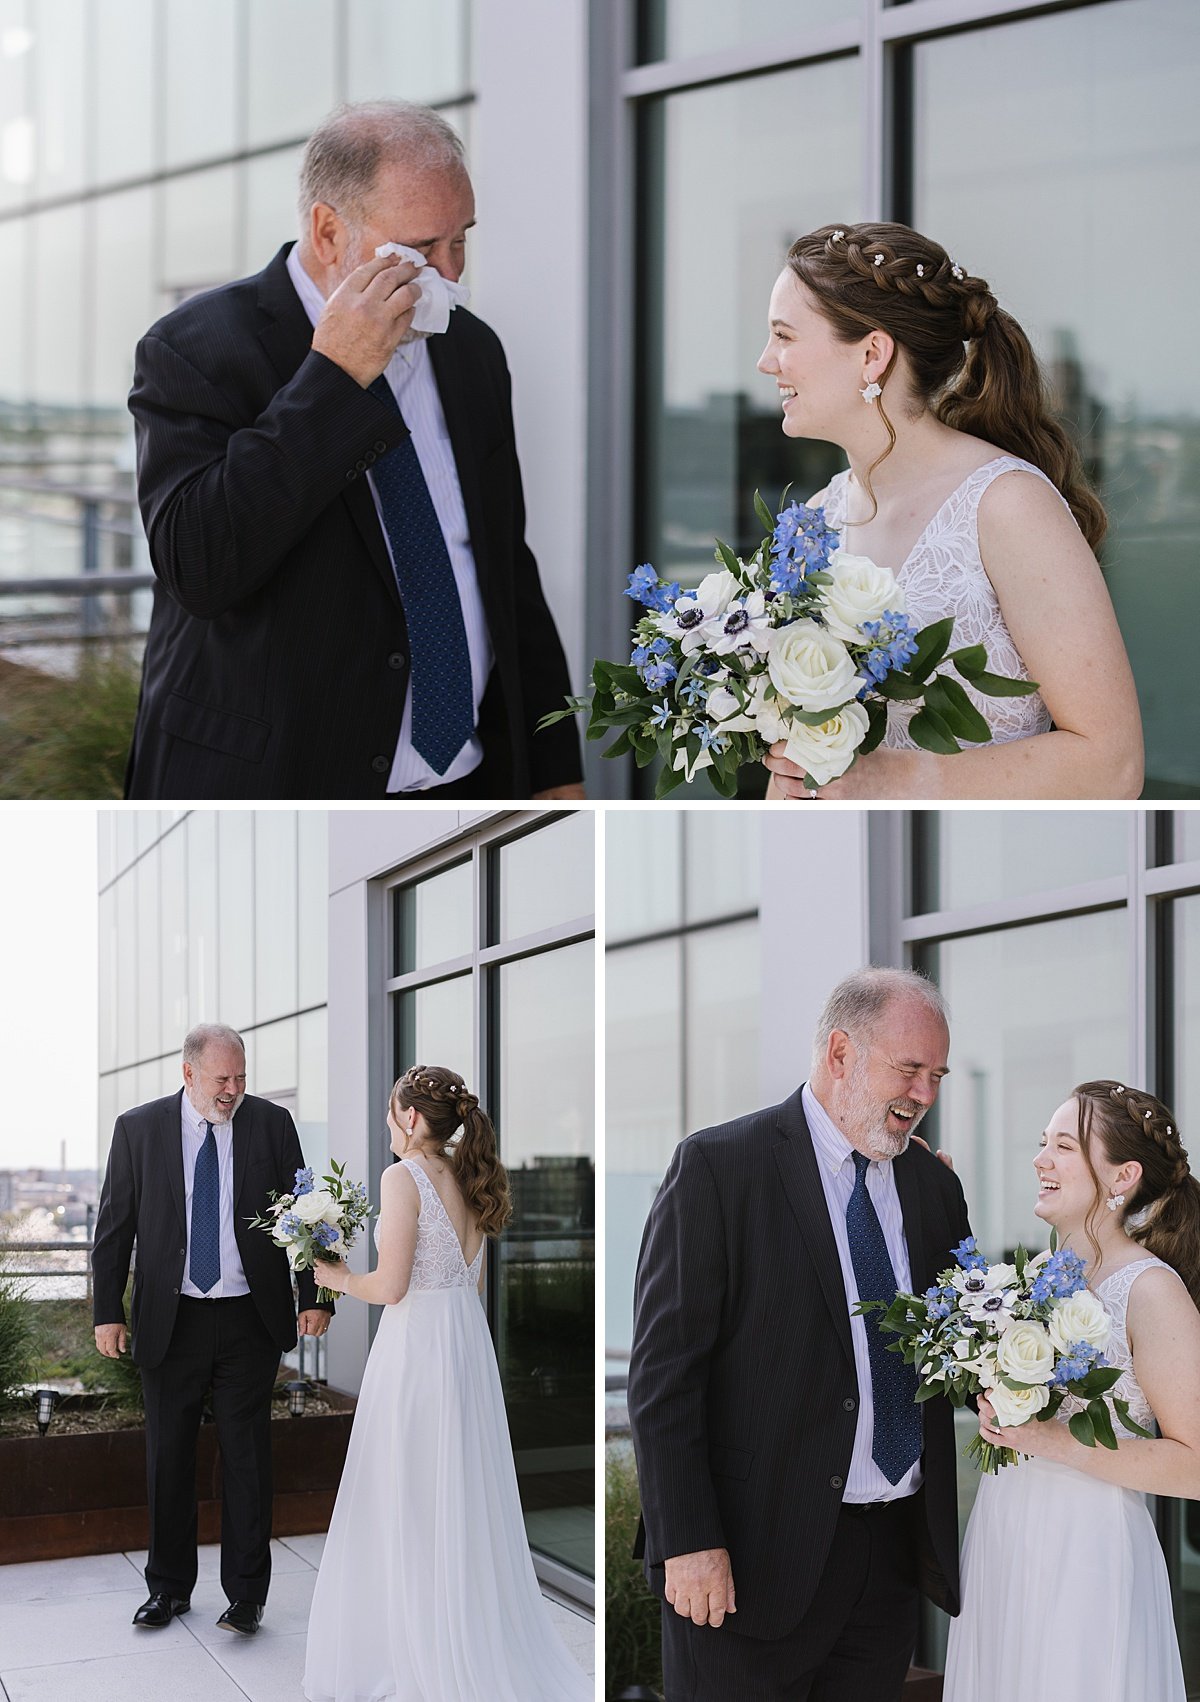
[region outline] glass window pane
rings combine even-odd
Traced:
[[[200,290],[230,281],[239,270],[236,217],[237,199],[236,167],[225,166],[172,179],[163,185],[163,311]]]
[[[760,1010],[759,924],[756,920],[705,930],[685,937],[685,959],[687,1127],[691,1129],[710,1126],[754,1109],[759,1071]]]
[[[644,1223],[674,1148],[684,1133],[681,985],[683,944],[676,938],[607,951],[605,963],[606,1005],[606,1269],[605,1328],[606,1346],[627,1350],[631,1342],[634,1276]]]
[[[719,812],[689,812],[686,817],[686,919],[692,923],[755,908],[759,899],[761,815],[756,812],[734,810]]]
[[[119,1005],[118,972],[120,945],[117,929],[117,893],[114,886],[98,893],[98,965],[99,1067],[101,1071],[113,1071],[120,1062],[117,1020]]]
[[[381,6],[377,0],[348,0],[347,99],[353,101],[391,97],[428,103],[451,98],[468,91],[468,0],[441,0],[437,7],[392,4]]]
[[[402,974],[450,961],[471,953],[474,937],[474,900],[471,862],[457,865],[424,880],[396,890],[393,897],[394,974]]]
[[[274,1100],[295,1098],[298,1073],[298,1025],[295,1017],[255,1028],[256,1053],[254,1086],[251,1091]]]
[[[298,1062],[296,1122],[306,1162],[321,1174],[326,1171],[330,1155],[328,1131],[327,1090],[328,1069],[327,1012],[323,1009],[307,1012],[299,1018],[298,1042],[299,1052]]]
[[[93,207],[93,236],[92,315],[90,401],[114,413],[113,427],[120,437],[129,439],[132,457],[132,422],[125,405],[133,377],[134,350],[139,339],[159,314],[159,299],[155,285],[154,234],[154,190],[146,188],[98,198]]]
[[[13,406],[25,401],[29,392],[29,324],[26,266],[29,231],[23,220],[0,223],[0,276],[4,276],[7,310],[0,317],[0,402]],[[14,576],[19,570],[15,565],[12,570]]]
[[[259,811],[255,814],[254,849],[255,883],[255,990],[254,1021],[259,1024],[297,1010],[297,830],[295,812]]]
[[[329,893],[328,878],[328,817],[324,811],[303,810],[298,812],[299,848],[298,898],[299,908],[298,949],[298,1000],[301,1011],[325,1002],[327,994],[327,966]]]
[[[1200,695],[1190,690],[1195,594],[1192,567],[1200,547],[1200,506],[1196,499],[1197,399],[1178,352],[1175,327],[1191,310],[1191,279],[1200,264],[1200,230],[1192,220],[1178,228],[1177,209],[1190,202],[1200,165],[1200,109],[1193,95],[1200,72],[1200,32],[1193,0],[1123,0],[930,40],[914,50],[915,127],[914,222],[991,283],[1047,361],[1061,410],[1078,435],[1113,528],[1103,550],[1107,579],[1137,678],[1146,734],[1147,797],[1195,796],[1200,782]],[[1129,308],[1147,302],[1143,251],[1137,243],[1112,243],[1113,230],[1173,230],[1171,262],[1155,285],[1152,310]]]
[[[85,42],[85,0],[57,0],[55,5],[42,4],[30,16],[34,39],[32,52],[37,104],[34,149],[36,194],[40,198],[62,195],[81,188],[85,182]]]
[[[682,863],[683,813],[677,810],[631,811],[612,809],[605,814],[605,874],[606,890],[605,931],[609,941],[674,927],[682,921]]]
[[[162,840],[157,853],[161,878],[160,925],[161,999],[163,1028],[161,1045],[166,1050],[180,1049],[188,1027],[189,945],[187,903],[187,865],[185,832],[177,825]]]
[[[337,62],[338,9],[324,0],[249,0],[249,43],[247,141],[251,147],[306,135],[337,101],[334,73]]]
[[[397,1078],[414,1064],[440,1065],[459,1070],[469,1082],[474,1076],[473,980],[468,974],[396,995],[395,1074]]]
[[[862,0],[742,0],[734,6],[726,0],[642,0],[640,62],[687,56],[781,38],[794,43],[806,28],[844,21],[859,22],[862,11]]]
[[[244,168],[243,193],[243,231],[241,247],[244,267],[255,272],[265,266],[283,244],[297,238],[297,207],[298,173],[303,150],[299,147],[284,149],[247,162]]]
[[[189,966],[188,1027],[201,1022],[222,1020],[218,1014],[218,927],[217,812],[196,810],[186,820],[188,893],[188,960]]]
[[[27,0],[0,0],[0,210],[19,205],[28,198],[34,172],[35,142],[32,114],[35,34],[30,26]]]
[[[219,1012],[196,1020],[219,1021],[242,1031],[254,1022],[254,901],[253,814],[240,811],[221,811],[218,816]]]
[[[1170,1091],[1183,1135],[1194,1154],[1197,1144],[1195,1132],[1200,1123],[1200,1061],[1197,1057],[1196,1037],[1200,1030],[1200,897],[1193,896],[1173,903],[1171,918],[1176,976],[1173,1029],[1174,1079]],[[1200,1683],[1200,1524],[1200,1504],[1186,1500],[1177,1504],[1178,1516],[1170,1544],[1181,1594],[1181,1610],[1177,1615],[1186,1679],[1190,1690]]]
[[[136,1004],[138,1014],[137,1059],[144,1060],[156,1058],[163,1049],[160,965],[159,858],[152,855],[142,858],[131,872],[137,892]]]
[[[918,911],[930,911],[1031,894],[1126,874],[1129,851],[1129,820],[1125,811],[989,811],[916,812]]]
[[[34,216],[30,222],[37,287],[30,316],[33,394],[39,404],[78,408],[84,397],[84,329],[83,258],[85,251],[85,216],[83,206],[75,204]]]
[[[500,1243],[497,1349],[528,1535],[532,1547],[591,1576],[593,1571],[594,1393],[594,946],[589,941],[503,965],[497,972],[499,1055],[496,1061],[499,1091],[497,1124],[502,1155],[511,1180],[515,1216]]]
[[[1178,862],[1200,859],[1200,811],[1177,811],[1174,816],[1173,837],[1173,860]]]
[[[191,0],[159,0],[166,36],[164,84],[171,96],[164,103],[164,138],[165,164],[169,167],[232,153],[238,141],[237,95],[241,81],[237,73],[238,0],[208,0],[200,7]]]
[[[95,140],[92,163],[92,180],[98,184],[147,175],[154,168],[156,103],[159,90],[154,74],[155,8],[153,0],[92,0],[92,21],[90,78],[95,112]]]
[[[498,864],[498,903],[492,926],[492,941],[508,941],[591,916],[595,907],[594,870],[594,827],[591,813],[578,812],[526,834],[495,851]]]

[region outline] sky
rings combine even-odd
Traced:
[[[97,825],[96,810],[40,804],[0,810],[0,1077],[5,1089],[0,1108],[0,1169],[59,1166],[62,1139],[67,1141],[67,1168],[93,1168],[97,1161],[98,990]]]

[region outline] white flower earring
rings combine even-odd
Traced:
[[[882,394],[882,387],[874,381],[870,381],[860,390],[860,394],[868,405],[873,404],[876,398]]]
[[[1125,1202],[1125,1194],[1119,1194],[1108,1197],[1107,1204],[1109,1210],[1115,1213]]]

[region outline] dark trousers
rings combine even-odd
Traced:
[[[140,1369],[145,1399],[150,1536],[146,1581],[151,1592],[189,1598],[197,1577],[196,1445],[204,1396],[210,1391],[222,1465],[221,1582],[229,1600],[265,1604],[269,1582],[272,1509],[270,1399],[280,1356],[250,1296],[224,1300],[197,1300],[181,1296],[174,1331],[165,1357],[157,1367]]]
[[[721,1627],[697,1626],[663,1604],[663,1651],[667,1702],[898,1702],[915,1647],[919,1608],[910,1499],[880,1507],[842,1509],[818,1590],[798,1626],[779,1639],[765,1640],[738,1635],[736,1614],[726,1617]]]

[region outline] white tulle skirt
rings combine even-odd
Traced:
[[[943,1702],[991,1702],[994,1697],[1020,1702],[1185,1702],[1185,1689],[1163,1553],[1143,1497],[1054,1462],[1032,1458],[982,1480],[963,1544],[963,1610],[950,1629]]]
[[[315,1589],[308,1631],[304,1695],[314,1702],[592,1702],[593,1686],[565,1648],[550,1619],[533,1570],[525,1534],[498,1370],[482,1308],[473,1287],[412,1291],[397,1305],[385,1308],[367,1364],[343,1473]]]

